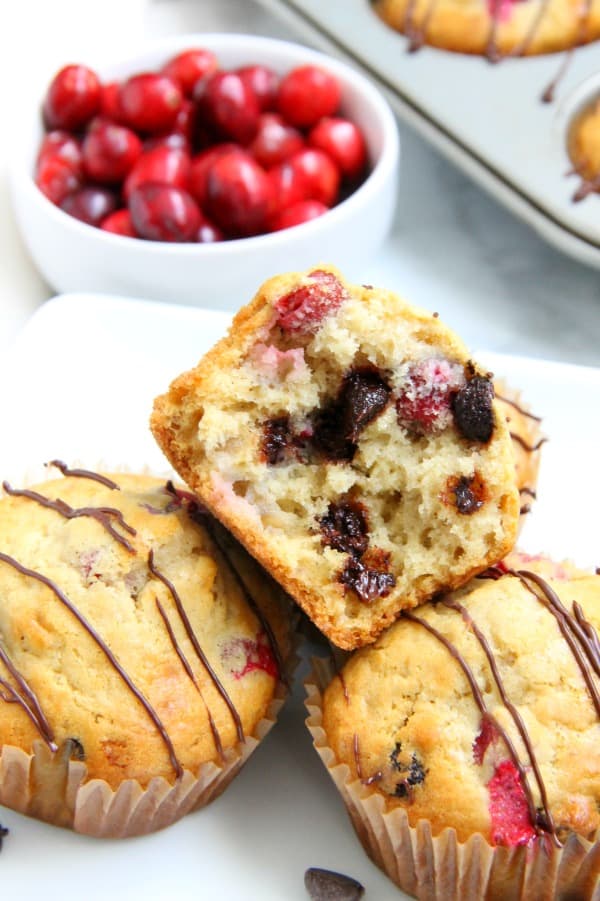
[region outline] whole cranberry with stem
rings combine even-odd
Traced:
[[[162,73],[179,85],[183,93],[188,97],[192,97],[195,86],[199,80],[217,70],[218,66],[217,58],[213,52],[204,48],[193,48],[181,52],[169,60],[162,68]]]
[[[169,185],[183,189],[187,189],[190,173],[191,163],[189,154],[185,150],[164,146],[159,146],[142,153],[126,178],[123,189],[124,196],[127,201],[133,190],[145,183],[153,182]]]
[[[114,192],[106,188],[100,187],[86,186],[68,195],[60,204],[63,211],[85,223],[94,226],[99,226],[106,217],[116,210],[118,203]]]
[[[246,146],[254,137],[257,131],[260,109],[256,96],[243,80],[234,72],[219,71],[200,81],[195,91],[195,98],[198,104],[198,115],[222,139],[231,139]]]
[[[214,162],[224,155],[233,152],[243,153],[244,151],[237,144],[230,142],[225,142],[213,146],[201,152],[192,158],[191,165],[188,190],[192,195],[199,205],[203,208],[206,202],[206,190],[208,174]]]
[[[274,110],[276,105],[279,82],[279,78],[276,72],[269,67],[259,64],[255,64],[242,67],[237,69],[236,73],[254,94],[262,111]]]
[[[123,122],[138,132],[154,134],[167,131],[172,128],[183,102],[183,96],[180,88],[173,80],[164,75],[153,73],[140,73],[129,78],[120,88],[119,99],[120,114]]]
[[[299,130],[287,124],[279,114],[273,113],[263,113],[259,120],[257,134],[248,149],[260,165],[268,169],[283,162],[305,147],[305,140]]]
[[[107,120],[100,122],[93,128],[88,131],[82,145],[84,171],[89,178],[103,184],[118,184],[124,180],[142,153],[142,142],[135,132],[128,128]]]
[[[86,125],[100,109],[101,95],[101,87],[99,78],[93,70],[83,65],[66,65],[55,75],[47,91],[42,108],[43,118],[47,129],[64,129],[70,131],[78,131]]]
[[[35,183],[45,196],[54,204],[60,205],[67,196],[78,190],[81,186],[81,177],[69,162],[56,155],[46,155],[40,161],[36,170]]]
[[[108,215],[101,223],[100,228],[113,234],[129,237],[138,237],[133,226],[131,215],[128,209],[120,209]]]
[[[328,207],[316,200],[305,200],[297,203],[282,210],[274,217],[270,221],[270,226],[272,231],[276,231],[285,229],[299,225],[319,217],[328,211]]]
[[[71,167],[74,173],[81,174],[82,170],[82,151],[81,146],[77,138],[70,133],[64,130],[54,130],[45,135],[39,150],[36,165],[37,167],[45,160],[49,158],[58,158]]]
[[[341,98],[341,89],[337,78],[329,72],[315,65],[306,65],[295,68],[282,79],[279,88],[277,106],[279,111],[290,124],[303,128],[312,128],[322,117],[333,115],[337,112]]]
[[[354,180],[360,177],[365,170],[367,159],[367,152],[364,138],[359,128],[353,122],[342,118],[330,117],[320,120],[309,133],[308,142],[312,147],[322,150],[335,162],[344,177],[349,180]]]
[[[309,199],[308,185],[301,171],[293,167],[290,160],[268,170],[267,176],[271,184],[273,202],[270,213],[270,219],[274,220],[282,211],[303,201]]]
[[[167,185],[152,183],[146,183],[135,189],[129,199],[129,209],[134,228],[139,236],[150,240],[172,242],[188,242],[196,240],[201,223],[201,215],[197,205],[193,199],[186,191]]]
[[[240,237],[255,235],[265,230],[268,216],[272,206],[272,186],[266,174],[251,157],[244,153],[232,152],[222,156],[214,162],[208,173],[206,192],[206,212],[227,235]]]
[[[290,163],[304,182],[306,189],[306,198],[320,201],[327,206],[333,205],[337,199],[340,185],[340,172],[337,166],[327,154],[320,150],[309,148],[300,151],[291,158]]]

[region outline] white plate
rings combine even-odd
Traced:
[[[302,876],[308,866],[321,866],[350,874],[362,882],[371,901],[396,901],[403,896],[371,863],[358,844],[335,789],[315,753],[304,725],[303,693],[299,682],[277,725],[230,788],[210,807],[153,836],[117,841],[89,839],[0,809],[0,821],[11,829],[0,855],[0,883],[3,895],[23,901],[131,899],[189,901],[307,901]],[[2,479],[53,457],[138,465],[146,463],[162,471],[167,467],[146,426],[152,400],[182,370],[192,365],[226,328],[230,317],[222,313],[95,295],[67,295],[49,302],[32,318],[0,365],[0,406],[3,422],[0,467]],[[549,441],[544,448],[537,505],[527,521],[521,544],[528,551],[546,550],[560,558],[568,555],[583,565],[599,564],[596,519],[600,498],[596,461],[600,430],[595,414],[600,394],[600,371],[493,354],[481,354],[478,359],[524,391],[524,396],[543,417]]]
[[[556,77],[566,54],[547,54],[534,57],[507,59],[493,66],[485,58],[424,47],[417,53],[407,53],[408,40],[383,23],[365,0],[259,0],[322,49],[354,59],[386,91],[397,112],[464,171],[553,244],[585,262],[600,267],[600,199],[594,195],[579,203],[571,202],[579,180],[566,174],[572,167],[566,151],[567,128],[574,112],[587,100],[597,96],[600,85],[600,41],[577,49],[557,87],[555,103],[541,103],[541,94]]]

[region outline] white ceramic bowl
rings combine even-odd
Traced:
[[[102,64],[91,60],[77,60],[94,67],[104,81],[121,79],[139,71],[155,69],[179,51],[196,45],[213,49],[224,68],[260,62],[282,73],[310,61],[324,66],[337,76],[342,86],[342,111],[362,129],[367,143],[372,169],[367,179],[351,196],[316,220],[272,234],[212,244],[175,244],[123,238],[83,224],[48,201],[35,185],[32,175],[42,133],[39,109],[33,110],[30,134],[26,134],[12,169],[12,194],[18,224],[32,258],[47,281],[59,292],[95,291],[234,310],[247,301],[265,278],[284,271],[304,268],[322,262],[332,262],[350,277],[361,280],[361,265],[377,249],[390,229],[396,201],[399,142],[394,116],[379,92],[366,78],[351,67],[301,45],[257,36],[226,34],[190,34],[159,40],[121,63]]]

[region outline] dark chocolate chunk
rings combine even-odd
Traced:
[[[335,872],[318,868],[309,868],[305,873],[304,880],[305,886],[312,901],[358,901],[364,896],[364,887],[354,878]]]
[[[426,777],[426,771],[422,763],[413,752],[409,766],[408,767],[396,758],[392,765],[400,772],[405,772],[408,774],[403,779],[396,784],[394,795],[400,798],[405,798],[409,796],[413,787],[423,783]],[[390,756],[391,761],[395,752],[400,750],[400,746],[398,742],[395,749]]]
[[[265,460],[269,465],[274,465],[283,461],[287,448],[292,444],[292,436],[290,426],[289,417],[286,415],[275,418],[266,421],[263,425],[262,453]]]
[[[481,508],[484,502],[485,496],[485,487],[480,477],[474,476],[461,476],[453,480],[451,490],[454,496],[456,507],[459,513],[466,515],[472,514]]]
[[[9,833],[9,829],[5,827],[0,824],[0,850],[2,850],[3,840]],[[361,896],[357,896],[355,897],[359,897]]]
[[[473,376],[453,397],[452,406],[456,427],[465,438],[485,443],[491,439],[494,427],[494,419],[492,405],[494,394],[493,384],[490,379],[480,376]]]
[[[337,397],[316,414],[313,444],[317,449],[335,461],[351,461],[356,451],[358,438],[365,427],[379,415],[387,405],[391,392],[390,388],[377,370],[370,366],[350,371],[345,377]]]
[[[362,556],[367,549],[369,541],[368,534],[368,522],[364,505],[356,501],[346,500],[337,503],[333,502],[329,504],[327,514],[317,520],[321,528],[323,544],[339,551],[349,553],[356,557]]]
[[[349,558],[338,579],[341,583],[354,591],[362,602],[370,603],[379,598],[387,596],[396,583],[395,576],[389,572],[389,555],[379,549],[374,549],[361,559]]]

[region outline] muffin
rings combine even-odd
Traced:
[[[520,506],[508,428],[494,401],[491,377],[474,363],[460,340],[433,315],[409,306],[390,291],[348,284],[334,268],[325,267],[304,273],[291,273],[271,279],[235,318],[229,332],[194,369],[176,379],[166,394],[156,400],[151,423],[154,435],[173,466],[204,503],[278,581],[333,644],[348,650],[371,642],[404,609],[417,605],[441,589],[459,585],[503,556],[514,544]]]
[[[593,898],[600,875],[600,845],[595,843],[600,823],[600,746],[598,742],[600,711],[600,577],[540,558],[516,556],[457,591],[404,615],[371,647],[356,652],[324,689],[310,686],[310,726],[318,750],[344,798],[360,838],[372,858],[407,893],[430,899],[527,898]]]
[[[532,503],[537,497],[536,488],[541,456],[541,448],[547,439],[541,433],[541,418],[533,413],[521,397],[520,393],[500,381],[495,381],[495,393],[496,399],[507,423],[512,442],[515,464],[516,480],[521,500],[520,515],[524,516],[530,512]]]
[[[568,151],[573,167],[573,173],[581,178],[581,183],[574,195],[573,200],[578,201],[582,200],[590,194],[600,191],[600,98],[596,98],[592,103],[587,105],[575,118],[568,135]]]
[[[596,0],[583,4],[576,0],[483,0],[392,0],[372,0],[374,8],[384,22],[408,37],[413,50],[424,44],[455,52],[486,55],[494,61],[509,55],[522,56],[567,50],[597,39],[600,35],[600,2]]]
[[[64,476],[25,489],[4,481],[0,515],[0,803],[41,819],[95,835],[132,835],[159,829],[220,794],[271,724],[283,697],[280,673],[289,650],[288,619],[282,594],[240,548],[233,550],[189,496],[163,480],[141,474],[105,474],[70,468],[55,460]]]

